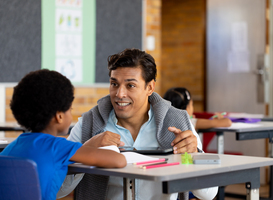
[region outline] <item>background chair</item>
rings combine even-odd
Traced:
[[[9,200],[13,199],[24,200],[41,200],[41,192],[38,175],[37,170],[37,166],[35,162],[27,159],[8,156],[0,156],[0,200]]]

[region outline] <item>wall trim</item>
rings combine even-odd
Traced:
[[[102,83],[86,84],[75,84],[71,83],[73,84],[75,88],[82,87],[98,88],[107,88],[109,87],[109,83]],[[14,82],[12,83],[0,83],[0,87],[8,88],[10,87],[14,87],[19,83]]]
[[[0,110],[3,112],[0,112],[0,122],[5,122],[5,106],[6,98],[5,91],[5,87],[4,87],[0,85]]]

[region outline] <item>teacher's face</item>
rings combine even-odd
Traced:
[[[142,69],[139,67],[127,67],[123,68],[121,67],[111,72],[110,81],[110,86],[109,90],[112,104],[114,108],[116,116],[117,116],[118,120],[139,120],[143,118],[143,116],[147,114],[149,109],[148,97],[153,93],[155,84],[153,80],[146,85],[144,80],[142,76]]]

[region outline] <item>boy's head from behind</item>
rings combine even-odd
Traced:
[[[57,112],[65,112],[69,110],[72,104],[74,97],[74,88],[70,81],[66,77],[59,73],[55,71],[51,71],[46,69],[34,71],[28,74],[20,81],[16,87],[14,87],[14,91],[10,105],[13,114],[18,123],[33,132],[40,132],[48,126],[50,122]]]
[[[185,88],[181,87],[178,87],[174,88],[170,88],[165,94],[163,98],[171,102],[172,106],[173,106],[179,109],[187,110],[188,114],[191,116],[193,113],[193,103],[190,92]]]

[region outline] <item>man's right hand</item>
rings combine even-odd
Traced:
[[[109,131],[106,131],[94,136],[83,144],[84,145],[86,145],[94,147],[100,147],[114,145],[118,147],[120,146],[124,146],[124,142],[120,141],[121,136],[120,135]]]

